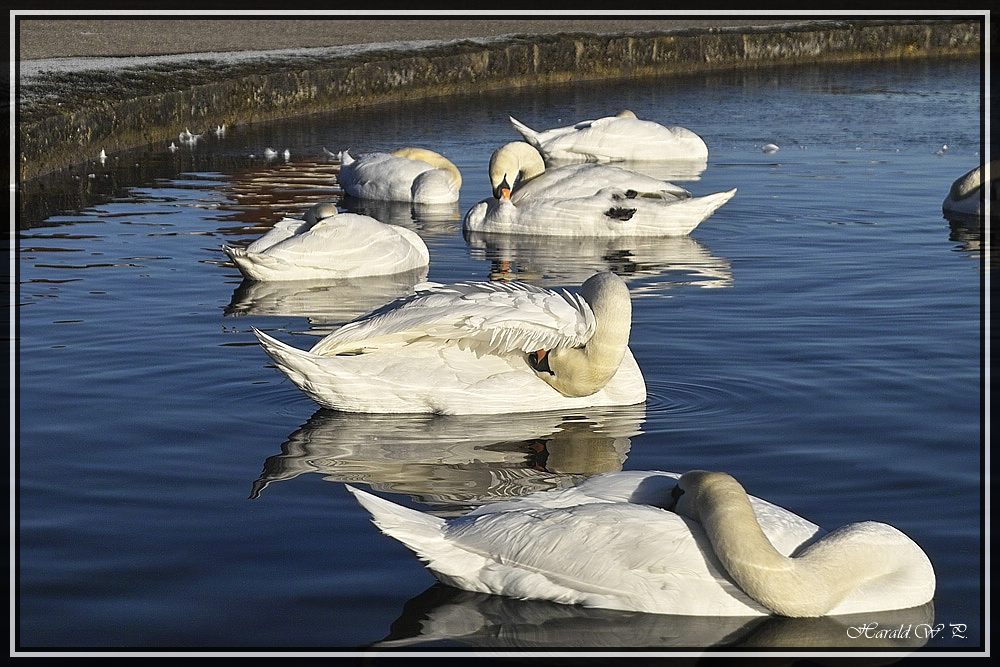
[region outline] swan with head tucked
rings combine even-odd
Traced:
[[[296,348],[254,329],[262,347],[291,381],[322,406],[349,412],[468,414],[531,412],[567,408],[638,404],[647,398],[642,375],[628,347],[631,320],[631,303],[627,286],[619,277],[610,272],[596,274],[583,283],[578,294],[548,290],[521,283],[418,284],[415,295],[397,300],[352,322],[320,340],[309,351]]]
[[[395,274],[426,266],[429,262],[429,252],[424,242],[415,232],[398,226],[385,224],[368,216],[338,212],[336,204],[320,203],[310,208],[302,219],[285,218],[277,222],[271,230],[245,248],[227,245],[222,248],[246,278],[258,281],[304,280],[325,278],[334,279]]]
[[[406,201],[424,204],[446,204],[458,201],[462,182],[460,171],[452,162],[440,154],[424,148],[407,147],[388,153],[382,152],[363,154],[354,159],[346,150],[339,154],[342,163],[338,180],[345,193],[355,198],[394,201]]]
[[[992,161],[985,166],[985,176],[983,165],[977,166],[954,181],[942,205],[943,214],[947,218],[962,221],[972,221],[982,217],[984,213],[983,206],[984,199],[989,199],[994,213],[997,199],[995,175],[1000,167],[1000,161]],[[984,184],[988,189],[984,193]]]
[[[458,588],[525,599],[542,599],[567,604],[664,614],[711,616],[782,616],[812,617],[905,609],[925,604],[934,597],[935,575],[927,556],[910,538],[888,524],[869,522],[850,524],[827,535],[812,522],[749,494],[729,474],[700,471],[677,473],[628,471],[597,475],[570,489],[538,492],[520,498],[484,505],[463,516],[446,520],[398,505],[348,486],[382,531],[411,548],[441,582]]]
[[[664,126],[656,122],[638,119],[634,113],[624,109],[620,114],[580,122],[570,126],[555,128],[538,132],[510,116],[510,121],[527,142],[537,148],[545,160],[602,162],[625,161],[688,160],[707,160],[709,150],[703,139],[689,129],[677,126]]]
[[[476,232],[561,236],[679,236],[687,234],[734,195],[736,189],[695,198],[685,188],[616,166],[590,163],[563,166],[548,170],[538,150],[525,142],[511,142],[497,149],[490,158],[489,169],[493,198],[479,202],[468,211],[464,220],[465,229]]]

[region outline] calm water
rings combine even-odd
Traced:
[[[873,518],[907,531],[928,553],[939,577],[934,607],[857,621],[945,624],[927,646],[970,649],[982,645],[980,230],[948,225],[939,206],[952,181],[980,161],[979,63],[949,62],[792,69],[496,93],[236,127],[171,154],[159,145],[66,172],[24,191],[18,224],[19,291],[18,636],[22,648],[358,648],[378,646],[493,647],[860,646],[846,638],[846,620],[711,620],[610,612],[460,593],[440,586],[404,547],[379,533],[342,485],[347,481],[420,509],[450,516],[490,499],[567,485],[604,470],[719,468],[735,475],[751,491],[829,528]],[[440,281],[514,277],[549,286],[576,286],[597,269],[611,268],[629,281],[634,297],[633,351],[646,377],[650,400],[635,408],[494,418],[356,416],[322,410],[271,366],[249,331],[255,325],[303,348],[341,323],[407,291],[423,274],[345,284],[245,285],[219,249],[224,242],[249,242],[284,214],[300,214],[311,202],[340,198],[322,149],[382,150],[409,144],[429,146],[454,159],[465,176],[462,201],[450,215],[415,219],[409,206],[365,209],[371,214],[418,230],[432,251],[428,279]],[[490,192],[485,169],[492,149],[516,137],[508,113],[539,129],[621,110],[698,131],[712,150],[707,172],[683,184],[698,195],[738,187],[737,196],[685,239],[621,242],[464,237],[460,215]],[[291,161],[263,159],[265,147],[291,150]],[[777,154],[760,152],[768,141],[782,146]]]

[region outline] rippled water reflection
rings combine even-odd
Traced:
[[[114,155],[25,186],[18,201],[19,430],[19,634],[25,646],[111,648],[455,646],[489,647],[624,646],[853,646],[842,619],[745,623],[614,613],[440,591],[409,551],[379,533],[341,485],[357,484],[419,509],[449,516],[491,499],[571,485],[591,474],[613,470],[714,468],[731,472],[753,492],[829,528],[871,518],[901,527],[928,551],[939,579],[933,608],[891,614],[878,622],[965,624],[965,639],[945,632],[925,641],[931,647],[971,647],[982,633],[980,319],[981,226],[948,224],[940,204],[952,181],[979,160],[979,65],[970,61],[942,61],[770,70],[490,93],[230,128],[171,153],[165,145]],[[484,418],[359,416],[323,411],[280,375],[254,341],[251,326],[274,332],[300,347],[380,303],[409,293],[418,281],[517,279],[550,287],[571,287],[606,268],[624,276],[635,299],[631,346],[646,378],[650,398],[638,408]],[[708,166],[683,182],[696,195],[737,187],[739,193],[688,238],[616,241],[463,235],[461,215],[490,192],[485,169],[492,149],[515,138],[506,115],[543,128],[620,110],[697,130],[711,147]],[[280,219],[325,200],[417,231],[432,252],[427,271],[356,282],[247,283],[221,252],[222,243],[248,244]],[[455,161],[464,174],[463,199],[454,207],[412,207],[342,199],[328,150],[386,150],[409,144],[432,146]],[[292,156],[266,159],[266,146]]]

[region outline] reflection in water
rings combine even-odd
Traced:
[[[592,474],[621,470],[631,445],[631,437],[640,434],[646,411],[640,406],[518,415],[515,420],[508,415],[495,416],[375,415],[343,413],[321,409],[288,437],[279,454],[267,458],[259,478],[254,482],[251,497],[258,497],[269,484],[312,471],[332,481],[365,483],[380,491],[408,494],[435,507],[434,514],[459,514],[481,504],[542,490],[571,487]]]
[[[702,287],[731,287],[733,282],[730,261],[712,255],[704,245],[690,237],[608,238],[523,236],[464,231],[472,258],[489,260],[491,265],[489,278],[495,280],[524,280],[540,285],[580,284],[596,272],[611,270],[630,283],[639,277],[652,284],[635,291],[657,291],[665,286],[694,285]]]
[[[461,216],[458,202],[443,204],[425,204],[405,202],[359,199],[345,195],[340,203],[347,211],[372,217],[384,223],[402,226],[425,235],[450,235],[458,232],[461,222]]]
[[[952,219],[949,222],[950,231],[949,236],[949,240],[960,244],[961,250],[968,252],[972,257],[981,258],[982,254],[983,233],[981,219],[969,220]]]
[[[258,226],[262,225],[268,228],[283,217],[301,218],[308,209],[316,203],[337,201],[342,194],[335,180],[337,169],[323,162],[290,162],[277,164],[255,165],[250,169],[234,169],[222,190],[231,202],[222,209],[236,213],[230,219]]]
[[[292,316],[308,318],[312,334],[327,335],[334,328],[395,299],[413,294],[415,285],[426,280],[427,266],[408,271],[384,276],[361,277],[333,280],[259,281],[245,280],[235,289],[230,303],[223,312],[230,316]]]
[[[405,604],[400,616],[392,625],[387,638],[373,645],[377,647],[410,646],[439,641],[482,647],[511,648],[578,648],[653,647],[692,648],[708,647],[757,648],[910,648],[922,646],[927,642],[934,620],[933,603],[910,609],[849,616],[796,619],[781,617],[707,617],[652,614],[591,608],[540,601],[531,601],[464,591],[437,583]],[[910,628],[905,637],[878,636],[877,629],[888,630]],[[856,629],[867,624],[871,630],[865,631]]]
[[[700,180],[701,174],[707,169],[707,159],[695,159],[691,160],[637,161],[615,161],[607,164],[640,173],[651,177],[666,181],[695,181]],[[577,161],[565,159],[551,159],[546,161],[546,168],[553,169],[567,165],[578,164],[586,160]]]

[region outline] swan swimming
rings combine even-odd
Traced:
[[[493,198],[479,202],[468,211],[464,220],[465,229],[475,232],[561,236],[681,236],[689,233],[735,194],[736,189],[696,198],[679,186],[612,165],[587,163],[547,169],[539,151],[525,142],[511,142],[497,149],[490,158],[489,171]]]
[[[706,160],[708,155],[708,149],[703,139],[689,129],[675,126],[667,127],[652,121],[640,120],[630,110],[624,110],[617,115],[583,121],[570,126],[555,128],[539,132],[532,129],[513,117],[509,117],[511,123],[527,142],[537,148],[545,160],[589,161],[605,162],[616,161],[691,160]]]
[[[983,207],[984,196],[989,199],[993,208],[997,200],[996,195],[995,175],[1000,167],[1000,161],[991,161],[987,166],[985,179],[983,173],[984,169],[983,165],[979,165],[955,180],[942,204],[942,210],[945,217],[962,221],[969,221],[979,218],[984,214]],[[984,183],[988,185],[988,190],[984,195],[983,188]]]
[[[425,148],[405,147],[389,153],[382,152],[363,154],[355,158],[346,151],[339,153],[342,164],[338,179],[345,193],[355,198],[396,201],[408,201],[425,204],[441,204],[458,202],[462,180],[459,169],[444,156]]]
[[[936,579],[928,557],[911,539],[892,526],[871,521],[851,524],[827,534],[814,524],[782,508],[750,495],[730,474],[694,470],[681,475],[666,472],[629,471],[597,475],[570,489],[537,492],[517,499],[484,505],[461,517],[447,520],[407,508],[348,486],[382,531],[411,548],[441,582],[461,589],[520,598],[651,613],[708,616],[762,616],[819,617],[912,608],[933,599]]]
[[[327,278],[333,279],[394,274],[425,266],[429,264],[429,252],[423,240],[413,231],[393,225],[387,225],[367,216],[338,212],[336,204],[320,203],[310,208],[302,219],[285,218],[277,222],[271,230],[244,249],[226,244],[222,248],[246,279],[261,281],[296,280]]]
[[[642,374],[628,346],[631,323],[631,302],[627,285],[613,273],[603,271],[587,279],[577,293],[557,292],[522,283],[475,282],[446,285],[431,283],[415,286],[415,295],[394,301],[348,324],[317,342],[309,351],[298,349],[254,329],[260,344],[282,372],[311,398],[324,407],[350,412],[391,413],[490,414],[635,404],[645,401],[646,391]]]

